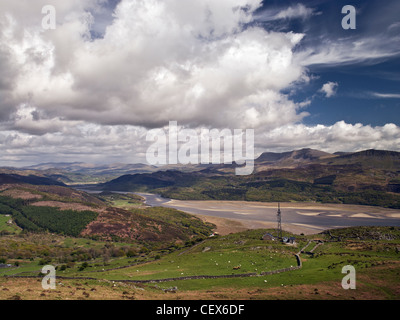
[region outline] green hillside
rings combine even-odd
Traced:
[[[12,225],[2,224],[1,229],[7,232],[18,233],[22,230],[26,232],[52,232],[67,236],[83,237],[100,240],[110,240],[124,242],[134,242],[153,246],[168,247],[180,243],[184,243],[194,239],[207,237],[212,231],[213,225],[206,223],[195,217],[177,210],[165,208],[141,208],[140,198],[130,195],[109,194],[104,193],[96,197],[83,192],[60,186],[34,186],[26,185],[10,185],[0,192],[0,215],[9,216],[7,221],[12,220]],[[123,203],[127,205],[125,209],[121,208]]]
[[[18,286],[19,276],[38,277],[43,263],[51,263],[56,266],[58,282],[57,295],[59,299],[189,299],[277,299],[332,300],[339,299],[360,300],[382,299],[387,300],[398,299],[399,277],[400,231],[399,227],[356,227],[330,230],[320,234],[305,236],[296,235],[295,245],[287,245],[272,240],[262,240],[263,233],[275,230],[253,230],[212,238],[172,251],[139,251],[138,247],[122,243],[118,244],[49,235],[41,238],[26,234],[23,239],[0,238],[0,260],[13,264],[18,264],[18,268],[0,269],[0,275],[15,275],[15,278],[0,278],[0,284],[11,281]],[[342,267],[352,265],[356,270],[357,290],[345,290],[340,286],[343,278]],[[31,293],[42,292],[34,284],[38,278],[32,278],[32,283],[24,277],[25,285],[31,283],[28,290],[20,290],[23,299]],[[43,298],[48,299],[56,295],[47,291]],[[0,294],[0,298],[11,294],[3,290]],[[91,294],[82,296],[82,289]],[[301,266],[296,258],[296,253],[300,256]],[[294,236],[286,232],[285,236]]]
[[[77,236],[85,229],[87,224],[95,220],[98,214],[95,212],[87,210],[83,211],[67,210],[60,210],[59,208],[42,206],[32,206],[26,201],[9,197],[0,196],[0,214],[5,214],[10,215],[17,225],[20,228],[27,231],[48,231],[73,236]]]

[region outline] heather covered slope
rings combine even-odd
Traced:
[[[84,237],[95,239],[147,243],[171,244],[188,241],[193,238],[206,237],[211,233],[212,225],[204,223],[199,219],[174,209],[160,208],[146,208],[127,210],[120,208],[113,207],[106,197],[95,196],[81,191],[59,186],[45,186],[19,185],[0,185],[0,215],[10,215],[16,234],[20,231],[44,232],[49,231],[64,235]],[[138,201],[136,197],[132,197],[132,201]]]

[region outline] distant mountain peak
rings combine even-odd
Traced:
[[[357,152],[345,154],[340,157],[350,157],[365,156],[380,157],[384,156],[395,157],[400,157],[400,152],[395,151],[383,150],[371,149],[367,149],[369,150],[365,150]]]
[[[285,165],[290,166],[305,162],[317,160],[322,158],[331,157],[335,156],[326,152],[314,149],[308,148],[304,148],[296,150],[280,153],[268,152],[262,153],[256,160],[257,163],[261,164],[261,163],[273,165]]]
[[[294,150],[292,153],[292,157],[296,158],[300,158],[301,157],[305,159],[313,159],[320,158],[326,156],[331,156],[331,154],[326,152],[314,149],[308,148],[304,148],[299,150]]]

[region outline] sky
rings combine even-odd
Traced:
[[[329,152],[375,149],[400,151],[400,2],[396,0],[377,1],[326,0],[293,1],[229,0],[0,0],[0,166],[24,166],[43,162],[145,163],[150,142],[145,139],[149,130],[168,127],[169,121],[176,121],[181,128],[199,129],[254,129],[256,153],[265,151],[280,152],[304,148],[311,148]],[[342,22],[350,12],[341,9],[348,4],[355,8],[355,29],[343,29]],[[41,11],[46,4],[55,8],[55,28],[45,28],[42,22],[54,17]]]

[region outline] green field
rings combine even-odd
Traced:
[[[102,276],[108,279],[119,280],[145,280],[207,275],[227,275],[249,273],[259,273],[288,267],[296,265],[296,260],[294,256],[294,251],[276,244],[266,244],[266,242],[260,239],[260,229],[259,231],[232,235],[204,241],[190,248],[177,251],[163,256],[150,263],[135,266],[128,268],[105,272]],[[88,268],[88,276],[97,276],[93,273],[90,273]]]
[[[196,217],[174,209],[158,207],[146,207],[138,196],[105,193],[96,198],[80,193],[70,194],[68,189],[52,187],[41,191],[44,199],[60,200],[74,196],[78,204],[104,204],[103,211],[100,215],[99,227],[116,225],[118,230],[126,226],[131,230],[136,230],[132,237],[110,237],[114,228],[105,229],[103,238],[92,233],[84,237],[77,233],[90,221],[96,218],[93,212],[60,210],[54,207],[31,206],[36,199],[29,200],[0,196],[0,262],[3,266],[0,270],[0,299],[16,298],[35,299],[43,297],[61,299],[77,298],[92,299],[326,299],[400,299],[400,227],[360,227],[337,229],[314,235],[295,235],[284,231],[286,237],[294,236],[297,240],[292,246],[275,240],[263,240],[262,236],[267,232],[275,234],[275,230],[260,229],[222,235],[210,236],[215,226]],[[40,287],[41,271],[44,265],[54,265],[60,283],[65,283],[51,294]],[[341,285],[342,268],[347,265],[354,266],[357,274],[357,290],[344,290]],[[77,297],[77,289],[86,287],[85,295]],[[302,262],[301,268],[297,268],[297,252]],[[21,189],[12,190],[14,195],[19,194]],[[139,238],[147,232],[147,238]],[[11,217],[14,223],[9,224]]]
[[[97,196],[101,199],[105,201],[110,205],[116,207],[126,209],[132,209],[139,208],[143,207],[143,198],[137,195],[133,194],[123,194],[108,192],[102,192]]]
[[[12,216],[4,215],[0,214],[0,234],[1,232],[10,233],[16,233],[20,230],[19,229],[15,224],[9,224],[8,221],[10,221],[11,217]]]
[[[302,293],[308,292],[307,299],[322,298],[326,299],[358,297],[368,299],[400,299],[400,228],[369,228],[350,228],[332,231],[333,238],[326,234],[307,236],[297,236],[297,246],[290,246],[274,241],[261,240],[261,236],[268,230],[255,230],[211,238],[206,240],[170,253],[163,251],[138,254],[132,257],[122,256],[114,256],[105,261],[100,257],[75,262],[64,268],[62,263],[56,263],[58,277],[92,278],[128,284],[135,280],[151,280],[203,275],[215,276],[250,273],[256,273],[257,276],[238,278],[227,278],[162,281],[157,283],[131,284],[133,286],[139,285],[150,295],[154,294],[158,295],[160,290],[176,287],[183,296],[185,292],[188,298],[198,293],[204,297],[234,299],[238,297],[249,298],[246,292],[255,292],[258,299],[273,298],[272,293],[286,292],[288,298],[303,299]],[[0,271],[0,275],[38,275],[42,266],[39,259],[17,259],[8,259],[8,263],[18,262],[19,267]],[[269,275],[259,275],[262,272],[297,266],[294,254],[315,237],[324,241],[313,253],[306,252],[314,247],[315,241],[300,255],[303,264],[301,269]],[[357,272],[357,290],[347,291],[341,288],[342,268],[347,265],[353,265]],[[65,238],[60,245],[76,250],[77,248],[104,247],[105,243],[69,238]],[[91,280],[75,280],[83,283]],[[341,237],[339,242],[336,237]]]

